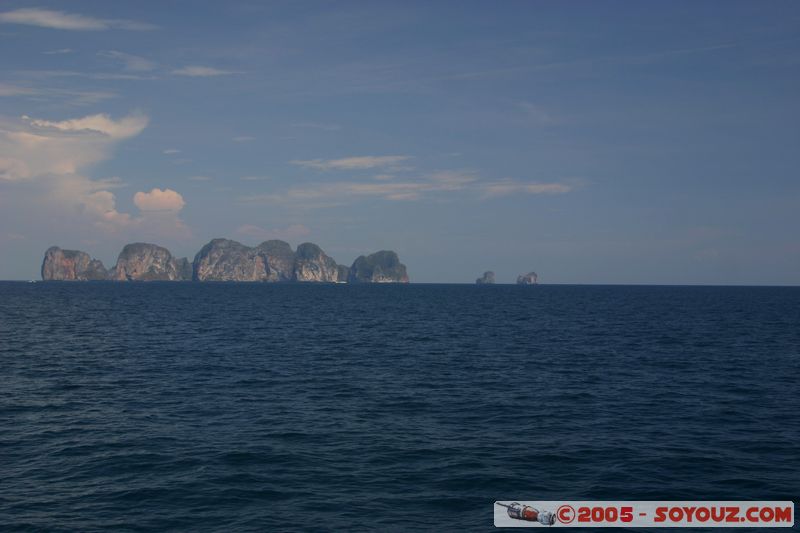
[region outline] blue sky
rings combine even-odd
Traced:
[[[386,248],[398,251],[414,282],[470,282],[490,268],[502,283],[533,269],[548,283],[657,283],[800,284],[800,6],[794,2],[162,2],[4,2],[0,9],[0,279],[35,279],[44,250],[52,244],[86,250],[112,267],[123,244],[134,241],[156,242],[190,258],[208,239],[225,236],[253,245],[270,238],[317,242],[340,263],[349,264],[356,256]]]

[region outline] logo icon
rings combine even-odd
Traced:
[[[562,505],[557,509],[556,514],[559,522],[564,524],[568,524],[574,521],[576,515],[575,511],[573,507],[569,505]]]
[[[507,504],[499,502],[494,502],[500,506],[506,508],[509,518],[532,522],[537,522],[543,525],[551,526],[556,522],[556,516],[552,512],[546,511],[540,511],[532,506],[523,505],[518,502],[514,502]]]

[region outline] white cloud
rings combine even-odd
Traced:
[[[0,180],[5,182],[6,191],[14,191],[17,199],[15,206],[21,213],[46,211],[54,217],[61,217],[59,225],[68,224],[76,232],[87,231],[86,223],[106,233],[118,233],[124,231],[131,237],[168,235],[184,237],[190,232],[178,217],[178,213],[185,203],[176,191],[155,189],[136,201],[141,210],[141,216],[135,216],[116,210],[116,195],[111,191],[122,186],[120,178],[92,179],[83,174],[86,169],[110,157],[116,145],[124,140],[140,133],[147,123],[147,117],[135,115],[116,120],[102,114],[64,121],[33,120],[26,118],[16,121],[0,119]]]
[[[172,148],[168,149],[166,149],[162,151],[163,154],[170,155],[177,154],[181,152],[180,150]]]
[[[121,62],[126,70],[134,72],[144,72],[153,70],[156,66],[155,63],[143,57],[114,50],[107,51],[101,51],[96,54],[100,57],[106,58]]]
[[[177,192],[171,189],[163,189],[154,188],[149,192],[137,192],[134,196],[133,200],[135,205],[142,211],[161,211],[178,212],[184,207],[185,203],[183,197]]]
[[[213,67],[201,66],[187,66],[172,71],[173,74],[192,77],[210,77],[221,76],[240,73],[241,72],[218,69]]]
[[[193,181],[210,181],[214,178],[208,176],[200,175],[194,175],[196,176],[191,176],[187,178],[188,180]]]
[[[358,170],[390,166],[406,160],[411,159],[411,156],[392,155],[390,156],[359,156],[328,160],[319,159],[307,160],[294,160],[290,162],[295,165],[322,170]]]
[[[126,139],[137,135],[148,125],[148,119],[145,115],[136,114],[128,116],[116,121],[106,114],[97,114],[81,118],[56,122],[36,119],[30,119],[24,115],[23,119],[29,120],[31,125],[40,128],[53,129],[66,132],[86,132],[99,133],[114,139]]]
[[[310,229],[304,225],[300,224],[296,224],[290,225],[284,228],[272,229],[267,229],[254,225],[246,224],[236,229],[235,232],[240,235],[260,240],[277,239],[282,239],[289,240],[304,237],[311,233]]]
[[[60,49],[57,49],[53,50],[43,51],[42,54],[49,55],[60,55],[72,53],[74,51],[70,48],[64,48]]]
[[[151,30],[157,27],[153,25],[135,21],[119,19],[103,19],[60,11],[37,8],[21,8],[14,10],[0,13],[0,23],[6,23],[28,25],[62,30],[95,31],[113,29],[136,30]]]
[[[140,133],[147,124],[147,117],[140,115],[131,115],[118,120],[111,119],[108,115],[93,115],[77,119],[55,122],[24,117],[21,122],[0,121],[0,160],[2,164],[2,178],[10,182],[34,178],[38,176],[76,174],[82,169],[107,158],[116,143]]]
[[[100,190],[87,195],[84,199],[82,206],[85,212],[95,218],[95,224],[100,227],[108,231],[114,231],[120,227],[131,225],[132,219],[130,215],[126,213],[120,213],[116,208],[116,197],[112,192],[104,190]]]
[[[256,140],[256,138],[251,136],[237,136],[232,138],[232,141],[240,143],[245,142],[250,142]]]

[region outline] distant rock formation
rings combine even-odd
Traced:
[[[495,273],[492,271],[486,271],[481,277],[476,279],[476,284],[495,284]]]
[[[406,266],[400,262],[396,253],[392,251],[387,251],[383,250],[368,256],[361,256],[357,258],[351,267],[348,276],[348,283],[408,283],[409,279],[406,270]]]
[[[339,265],[316,244],[303,242],[294,252],[288,243],[278,240],[266,241],[253,248],[229,239],[217,238],[205,245],[196,255],[192,264],[185,258],[174,258],[168,249],[153,244],[135,243],[126,245],[120,253],[115,267],[107,271],[101,262],[93,259],[85,252],[52,247],[46,251],[41,271],[43,280],[180,281],[292,282],[365,283],[409,282],[405,265],[401,264],[395,251],[383,251],[367,256],[361,256],[350,267]]]
[[[256,248],[248,247],[236,241],[222,238],[217,238],[209,242],[196,254],[193,264],[193,279],[197,281],[269,281],[266,255]]]
[[[267,281],[278,282],[285,282],[293,280],[294,276],[295,260],[295,253],[287,242],[279,240],[270,240],[262,243],[256,247],[264,256],[267,261],[267,265],[269,269],[267,273]]]
[[[294,281],[307,282],[337,282],[339,274],[338,266],[334,260],[325,254],[318,245],[311,243],[304,243],[299,245],[295,254]]]
[[[93,259],[85,252],[74,250],[63,250],[59,247],[53,246],[46,251],[41,270],[42,279],[49,281],[81,281],[104,280],[108,277],[108,272],[101,261]]]
[[[530,272],[523,275],[519,275],[517,279],[517,284],[522,285],[536,285],[538,282],[538,276],[536,272]]]
[[[133,243],[125,246],[119,255],[116,265],[109,275],[110,279],[118,281],[186,281],[191,279],[191,268],[186,258],[177,259],[173,257],[167,249],[154,244],[142,243]]]
[[[338,277],[337,282],[340,283],[346,283],[348,280],[350,268],[344,265],[338,265],[337,268],[338,273]]]

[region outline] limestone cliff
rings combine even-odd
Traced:
[[[383,250],[367,256],[361,256],[357,258],[349,270],[348,283],[408,283],[409,281],[405,265],[400,263],[398,255],[393,251],[387,251]]]
[[[154,244],[142,243],[133,243],[125,246],[119,255],[116,265],[110,274],[110,278],[119,281],[179,281],[190,280],[191,276],[188,270],[188,260],[184,258],[180,259],[174,258],[167,249]]]
[[[309,282],[334,282],[338,281],[339,272],[338,267],[335,261],[324,253],[322,249],[317,245],[312,243],[304,243],[298,246],[295,256],[294,277],[294,281]]]
[[[41,270],[42,279],[48,281],[79,281],[104,280],[108,277],[108,273],[102,262],[92,258],[85,252],[74,250],[66,250],[53,246],[46,251]]]
[[[197,281],[269,281],[269,269],[265,255],[256,248],[251,248],[233,240],[218,238],[211,241],[207,244],[196,254],[193,264],[193,279]]]
[[[284,282],[294,280],[295,253],[287,242],[279,240],[270,240],[262,243],[256,247],[266,260],[268,268],[267,275],[267,281],[278,282]]]

